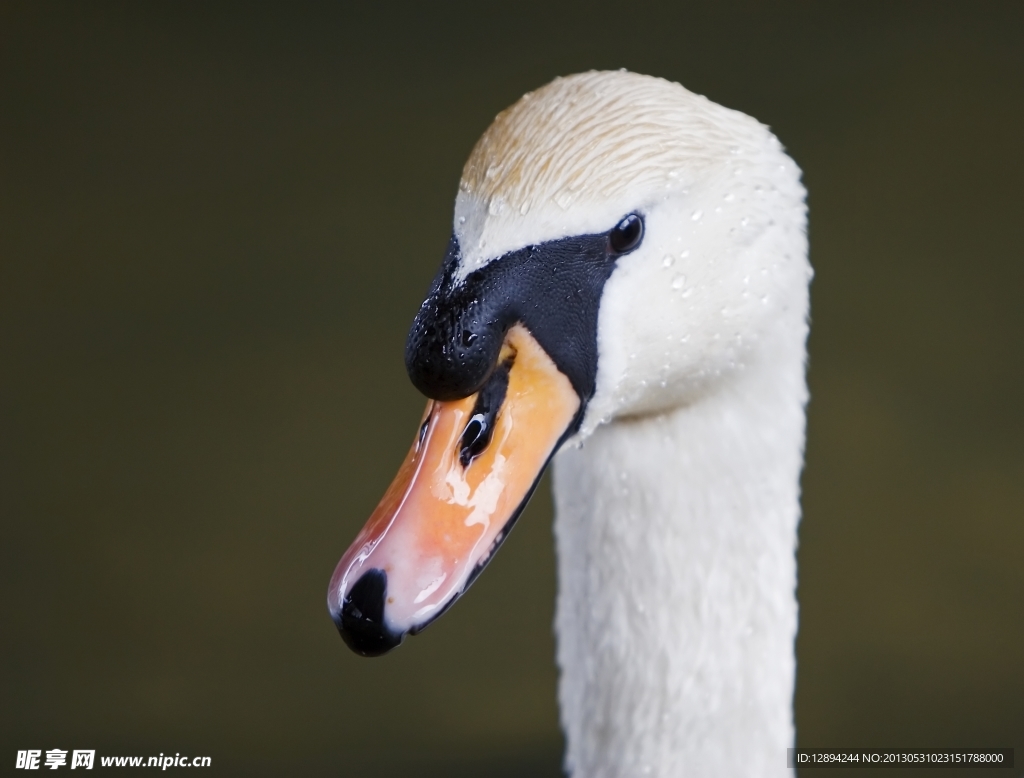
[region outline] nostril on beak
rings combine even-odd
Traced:
[[[507,392],[512,359],[510,358],[499,364],[479,393],[470,419],[461,436],[459,447],[459,458],[463,468],[468,468],[472,461],[484,451],[491,441],[499,411],[505,400]]]
[[[344,599],[341,610],[334,619],[342,638],[351,649],[360,655],[370,657],[382,655],[399,645],[405,634],[393,631],[385,624],[384,615],[387,587],[387,574],[383,569],[374,568],[367,571],[353,586]]]

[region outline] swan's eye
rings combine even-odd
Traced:
[[[642,218],[635,214],[630,214],[622,219],[609,234],[609,242],[613,251],[620,254],[631,251],[639,245],[643,237],[644,227]]]

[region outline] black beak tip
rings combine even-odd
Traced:
[[[366,572],[353,586],[345,597],[340,611],[331,614],[343,640],[357,654],[368,657],[381,656],[401,644],[405,634],[391,630],[384,621],[384,614],[387,586],[387,573],[383,570],[375,568]]]

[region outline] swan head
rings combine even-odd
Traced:
[[[410,331],[405,356],[410,379],[430,400],[416,439],[398,477],[335,571],[328,594],[328,607],[346,642],[364,656],[383,653],[431,622],[455,601],[492,557],[530,496],[546,464],[561,445],[580,443],[602,424],[694,403],[765,358],[779,328],[805,327],[807,280],[804,195],[798,170],[767,127],[661,79],[620,71],[593,72],[557,79],[502,111],[479,140],[465,165],[455,204],[453,232],[444,261]]]

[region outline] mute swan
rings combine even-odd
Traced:
[[[556,451],[554,479],[559,586],[556,621],[561,719],[567,738],[566,769],[576,777],[788,775],[785,749],[793,743],[794,640],[797,623],[795,552],[804,428],[808,283],[805,194],[798,169],[766,126],[661,79],[621,71],[585,73],[555,80],[501,112],[475,146],[462,173],[448,253],[408,335],[406,361],[411,380],[431,400],[400,474],[335,570],[328,592],[328,608],[348,646],[367,657],[384,653],[435,619],[461,595],[494,554]]]

